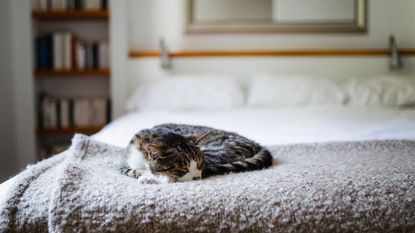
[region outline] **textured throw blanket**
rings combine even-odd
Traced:
[[[17,176],[4,205],[0,207],[0,232],[208,232],[415,232],[415,141],[378,141],[290,145],[270,147],[277,164],[266,170],[220,176],[198,181],[160,185],[139,185],[136,180],[119,174],[117,169],[123,149],[94,141],[83,135],[76,135],[70,149],[61,154],[29,167]]]

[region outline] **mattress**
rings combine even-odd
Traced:
[[[303,108],[256,109],[240,109],[228,111],[147,111],[130,113],[115,120],[93,136],[94,139],[117,146],[125,147],[133,135],[139,130],[163,123],[178,123],[204,125],[236,132],[265,145],[280,145],[284,144],[341,141],[353,141],[387,139],[415,139],[415,108],[407,109],[384,109],[348,107],[313,107]]]

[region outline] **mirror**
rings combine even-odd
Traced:
[[[367,0],[186,0],[186,31],[191,33],[196,32],[283,32],[302,33],[306,32],[319,33],[361,33],[366,32],[366,22]]]

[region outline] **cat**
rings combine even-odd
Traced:
[[[131,140],[123,157],[120,170],[122,174],[138,179],[142,183],[153,183],[157,184],[174,182],[179,181],[187,181],[199,179],[216,175],[220,175],[232,172],[239,172],[257,170],[266,168],[272,165],[272,157],[269,151],[261,145],[238,134],[208,127],[179,124],[162,124],[149,129],[145,129],[138,132]]]

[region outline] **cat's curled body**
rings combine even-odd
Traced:
[[[162,124],[149,129],[142,130],[133,137],[122,160],[121,173],[131,177],[137,178],[143,183],[165,183],[179,181],[186,181],[233,172],[239,172],[263,169],[272,165],[272,157],[269,151],[261,145],[238,134],[203,126],[197,126],[177,124]]]

